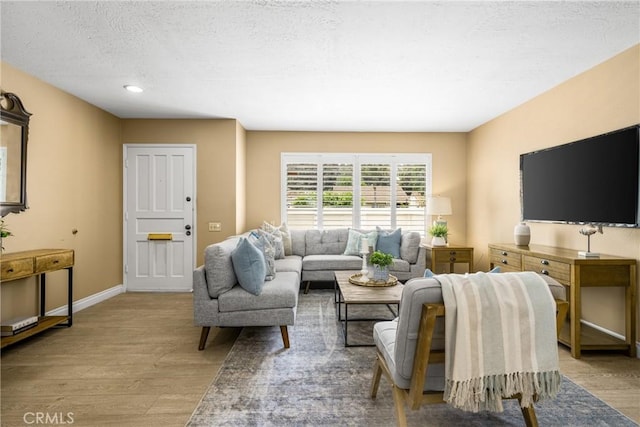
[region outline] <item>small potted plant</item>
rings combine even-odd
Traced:
[[[389,274],[388,267],[393,263],[393,259],[392,255],[377,250],[370,255],[370,261],[374,268],[373,277],[373,281],[382,281],[386,282],[389,278]]]
[[[428,231],[431,236],[432,234],[432,238],[431,245],[434,246],[446,246],[446,237],[448,234],[448,228],[446,224],[436,222],[430,227]]]
[[[8,229],[5,225],[4,220],[0,220],[0,250],[4,250],[4,248],[2,245],[2,241],[4,238],[14,235]]]

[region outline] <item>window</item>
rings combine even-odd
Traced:
[[[425,196],[431,192],[431,154],[323,154],[283,153],[281,157],[282,176],[281,183],[282,207],[282,220],[292,228],[314,228],[325,229],[347,227],[372,229],[378,226],[391,229],[401,227],[405,230],[424,233],[426,225]]]

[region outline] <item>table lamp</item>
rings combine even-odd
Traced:
[[[451,201],[450,197],[432,196],[427,198],[427,214],[432,216],[437,214],[437,218],[433,223],[439,223],[447,225],[447,221],[442,218],[442,215],[452,215]]]

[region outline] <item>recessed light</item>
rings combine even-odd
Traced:
[[[128,91],[136,93],[140,93],[143,92],[143,89],[137,86],[133,85],[124,85],[123,87]]]

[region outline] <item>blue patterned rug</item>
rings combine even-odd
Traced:
[[[190,426],[395,426],[394,408],[390,385],[383,376],[376,400],[368,398],[375,354],[375,347],[344,347],[343,334],[337,321],[332,291],[314,290],[309,295],[300,294],[296,325],[289,328],[291,349],[283,349],[279,328],[244,328],[226,359],[219,373],[188,422]],[[565,377],[559,397],[535,405],[539,426],[583,427],[588,426],[638,426],[634,422]],[[500,414],[490,413],[472,414],[455,409],[445,404],[423,406],[418,412],[407,409],[408,426],[523,426],[524,422],[516,400],[505,401],[505,411]],[[348,330],[350,343],[371,341],[371,324]],[[375,310],[370,306],[364,306],[359,310]]]

